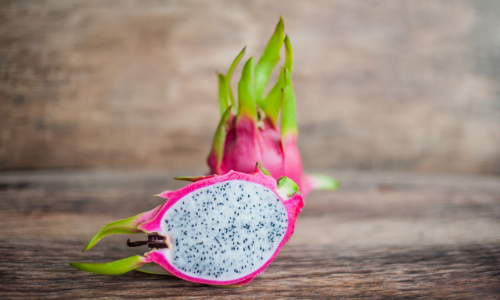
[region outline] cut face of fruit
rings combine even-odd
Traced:
[[[257,166],[255,173],[249,174],[230,172],[222,176],[200,177],[197,182],[195,177],[190,177],[191,184],[177,191],[168,191],[158,195],[167,199],[166,203],[153,210],[128,219],[111,223],[107,225],[97,233],[85,249],[90,249],[99,239],[114,232],[107,229],[110,225],[114,230],[122,224],[128,231],[135,230],[148,234],[148,241],[140,242],[128,242],[129,246],[149,245],[150,251],[141,256],[134,257],[107,264],[90,264],[74,263],[73,266],[86,271],[104,274],[119,274],[135,269],[148,273],[161,274],[170,274],[189,281],[217,285],[243,285],[248,283],[272,262],[293,233],[296,219],[303,206],[303,198],[296,184],[285,176],[277,182],[270,176],[265,176]]]
[[[192,192],[176,203],[163,215],[162,233],[170,237],[174,246],[165,257],[173,267],[188,276],[197,277],[201,279],[222,281],[250,274],[268,261],[279,246],[288,228],[288,214],[284,204],[275,193],[262,185],[245,181],[235,180],[218,183]]]

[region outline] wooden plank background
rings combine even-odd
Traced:
[[[5,172],[0,174],[0,299],[15,299],[131,298],[152,299],[176,297],[203,299],[210,297],[225,297],[233,299],[312,299],[339,298],[400,299],[404,298],[451,299],[498,299],[500,293],[500,179],[496,177],[464,176],[426,176],[414,173],[372,172],[335,172],[343,187],[336,192],[313,192],[306,200],[304,209],[298,220],[295,234],[268,269],[248,286],[237,289],[224,289],[186,282],[169,276],[148,275],[133,271],[124,275],[112,276],[90,274],[72,268],[67,264],[71,261],[105,262],[143,253],[144,248],[126,248],[126,238],[140,239],[139,235],[117,235],[106,237],[90,251],[83,253],[81,249],[101,226],[111,221],[128,217],[157,206],[163,200],[152,195],[164,190],[177,188],[185,184],[171,179],[174,175],[197,174],[192,171],[167,172],[163,171],[40,171],[36,172]]]
[[[0,235],[0,299],[145,298],[187,297],[195,299],[212,297],[272,299],[381,298],[499,299],[500,292],[500,178],[492,176],[500,174],[500,1],[490,0],[380,0],[287,1],[115,0],[104,1],[0,0]],[[120,276],[91,275],[69,267],[69,261],[105,262],[141,253],[142,249],[125,248],[126,236],[110,236],[86,254],[80,250],[101,225],[154,208],[161,200],[150,195],[185,185],[170,179],[175,176],[201,174],[218,119],[216,71],[224,71],[244,45],[248,55],[260,55],[281,13],[295,50],[294,86],[296,90],[300,136],[299,144],[306,169],[322,170],[340,179],[341,189],[334,192],[314,192],[308,197],[293,237],[267,271],[244,289],[224,289],[186,282],[175,278],[131,272]]]
[[[500,41],[500,4],[494,0],[445,1],[427,0],[385,0],[373,2],[361,0],[305,1],[202,1],[198,0],[176,1],[76,1],[39,0],[17,1],[2,0],[0,4],[0,169],[104,167],[190,168],[203,166],[218,119],[216,71],[226,71],[234,57],[246,44],[248,56],[260,54],[281,14],[284,18],[295,52],[294,84],[297,96],[300,135],[299,143],[306,167],[314,168],[341,168],[480,173],[500,173]]]

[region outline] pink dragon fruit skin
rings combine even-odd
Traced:
[[[284,36],[284,25],[281,18],[275,31],[258,63],[254,67],[254,57],[250,58],[245,64],[238,86],[238,102],[235,101],[230,85],[232,74],[244,55],[245,48],[241,51],[232,64],[226,76],[219,74],[219,104],[222,117],[215,134],[212,150],[207,159],[211,174],[223,175],[232,170],[247,173],[252,172],[256,162],[260,162],[265,169],[276,179],[286,175],[298,184],[303,194],[307,195],[312,189],[336,189],[338,185],[337,181],[324,175],[308,175],[303,173],[302,161],[297,145],[298,131],[296,121],[296,108],[291,76],[293,64],[293,54],[289,38]],[[276,83],[265,98],[264,93],[272,71],[279,59],[279,53],[283,43],[285,44],[286,56],[285,64]],[[281,125],[278,119],[281,110]]]
[[[293,234],[296,220],[304,204],[302,195],[298,190],[298,186],[285,176],[278,181],[262,173],[259,167],[255,171],[250,174],[231,171],[222,176],[214,175],[185,178],[177,178],[195,182],[175,191],[166,191],[156,196],[168,199],[165,203],[150,211],[125,220],[113,222],[105,226],[93,237],[84,250],[89,250],[103,237],[116,233],[146,233],[150,242],[150,251],[141,256],[135,256],[109,263],[100,264],[70,263],[76,268],[97,274],[121,274],[135,269],[148,273],[172,275],[188,281],[212,285],[241,286],[249,283],[266,269]],[[209,273],[208,267],[217,269],[220,273]],[[223,224],[227,220],[233,220],[231,224]],[[233,242],[239,238],[238,246]],[[205,231],[200,228],[208,226]],[[174,220],[185,220],[180,223]],[[203,248],[206,253],[201,255]],[[240,208],[246,204],[246,208]]]

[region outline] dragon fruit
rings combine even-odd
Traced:
[[[242,50],[233,62],[226,75],[219,74],[219,105],[221,118],[214,137],[212,148],[207,160],[211,173],[222,175],[232,170],[247,173],[252,172],[254,166],[257,161],[261,162],[263,168],[276,179],[282,176],[287,176],[299,185],[303,194],[307,194],[313,189],[334,189],[338,187],[337,181],[324,175],[304,175],[301,158],[297,145],[298,130],[296,120],[296,110],[295,97],[291,79],[293,64],[293,54],[291,44],[288,36],[284,37],[284,24],[281,18],[273,34],[256,66],[252,57],[245,63],[238,86],[238,99],[237,104],[231,88],[231,76],[244,55],[246,48]],[[286,58],[276,84],[264,98],[265,91],[273,69],[279,60],[280,49],[284,43]],[[278,121],[281,109],[281,122]]]
[[[173,275],[188,281],[213,285],[240,286],[247,284],[264,271],[275,258],[280,250],[293,234],[296,219],[303,206],[303,195],[298,191],[298,187],[290,178],[282,177],[277,181],[273,178],[262,173],[257,164],[255,172],[248,174],[231,171],[222,176],[214,175],[183,178],[194,182],[176,191],[166,191],[156,196],[168,199],[165,203],[152,210],[127,219],[109,223],[96,233],[83,251],[89,250],[101,239],[108,235],[119,233],[145,233],[148,237],[148,241],[126,242],[130,246],[149,245],[149,251],[142,256],[139,255],[108,263],[70,263],[74,267],[88,272],[102,274],[122,274],[133,269],[148,273]]]

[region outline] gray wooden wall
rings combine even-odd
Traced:
[[[234,56],[246,45],[248,55],[259,55],[282,14],[295,51],[294,85],[296,89],[300,135],[299,142],[306,168],[384,169],[444,172],[500,173],[500,1],[447,1],[425,0],[247,1],[5,1],[0,2],[0,169],[91,167],[187,168],[203,166],[218,119],[216,71],[226,71]]]

